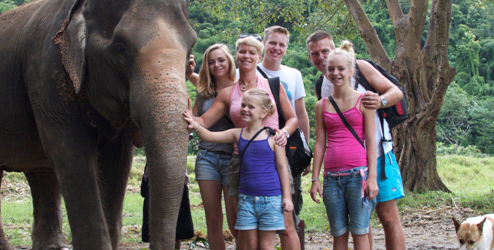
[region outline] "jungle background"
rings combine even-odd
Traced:
[[[314,94],[314,83],[321,74],[310,63],[305,43],[307,36],[314,31],[320,29],[328,31],[333,35],[336,45],[344,39],[352,41],[359,59],[371,59],[350,14],[342,0],[327,1],[311,0],[269,0],[261,1],[253,0],[247,1],[229,0],[215,1],[216,4],[208,4],[210,0],[190,0],[189,14],[191,23],[198,35],[198,41],[192,50],[196,60],[196,72],[198,72],[202,62],[203,53],[207,47],[215,43],[226,43],[234,52],[234,43],[240,33],[254,33],[262,36],[264,28],[273,25],[280,25],[290,30],[290,43],[282,64],[301,70],[306,92],[305,101],[311,124],[311,146],[315,140],[315,126],[314,107],[317,100]],[[439,152],[460,153],[466,148],[478,155],[494,154],[494,1],[484,0],[453,0],[452,5],[452,19],[449,38],[448,54],[451,66],[456,68],[456,75],[446,93],[440,114],[437,120],[437,144]],[[395,55],[396,42],[394,30],[385,1],[360,1],[386,52],[391,60]],[[22,0],[0,0],[0,13],[4,12],[28,1]],[[189,155],[196,155],[197,150],[197,136],[189,147]],[[400,7],[407,13],[412,0],[400,0]],[[188,90],[193,103],[195,99],[195,88],[187,81]],[[422,39],[424,44],[427,33],[426,27]]]

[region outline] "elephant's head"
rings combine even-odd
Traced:
[[[55,42],[60,45],[64,66],[73,84],[75,92],[87,98],[92,108],[114,128],[119,129],[131,119],[141,130],[145,148],[150,177],[150,200],[151,212],[150,233],[151,248],[172,248],[174,240],[174,233],[185,173],[188,135],[181,113],[188,107],[188,97],[185,84],[185,71],[189,53],[196,40],[196,35],[187,20],[187,0],[78,0],[73,6],[62,28],[55,38]]]

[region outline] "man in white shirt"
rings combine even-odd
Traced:
[[[299,126],[306,138],[305,139],[308,144],[309,132],[309,120],[305,106],[305,91],[302,76],[299,70],[286,66],[281,64],[282,59],[286,52],[289,40],[289,34],[286,28],[279,26],[272,26],[264,30],[264,57],[262,61],[258,66],[258,75],[262,75],[259,70],[263,71],[267,77],[279,77],[281,82],[285,89],[291,104],[295,111],[299,124]],[[294,192],[292,195],[294,206],[294,216],[295,218],[294,225],[298,225],[300,220],[298,217],[302,208],[302,198],[301,175],[293,177]],[[296,247],[295,243],[300,241],[296,231],[292,231],[288,229],[279,235],[283,249],[300,249],[300,246]],[[309,169],[308,167],[304,175],[308,173]]]

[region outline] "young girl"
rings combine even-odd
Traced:
[[[362,142],[365,138],[365,148],[348,129],[340,118],[328,98],[324,98],[316,104],[316,141],[314,149],[312,184],[310,193],[313,200],[318,203],[317,194],[323,198],[331,228],[331,233],[334,238],[334,249],[347,250],[349,233],[351,231],[354,242],[354,249],[370,249],[368,236],[370,215],[375,205],[375,197],[378,192],[376,177],[376,154],[374,110],[366,108],[361,103],[362,94],[351,88],[350,81],[353,75],[355,66],[355,57],[352,45],[349,41],[343,41],[340,48],[335,49],[328,55],[326,76],[334,86],[333,98],[347,121],[355,131]],[[324,158],[324,190],[322,190],[319,179],[320,170]]]
[[[263,128],[262,121],[276,111],[268,93],[261,89],[254,88],[245,92],[242,97],[240,113],[242,119],[248,126],[244,128],[236,128],[218,132],[211,132],[203,128],[195,121],[190,111],[184,111],[184,118],[189,124],[188,128],[193,130],[202,140],[217,143],[238,143],[240,164],[239,197],[239,205],[235,229],[239,230],[238,235],[240,249],[274,249],[276,230],[285,230],[283,210],[290,213],[293,209],[289,187],[289,179],[284,148],[275,144],[274,138],[268,130],[264,130],[246,147],[253,136]]]

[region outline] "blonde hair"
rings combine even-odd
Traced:
[[[199,72],[199,79],[197,85],[197,90],[199,94],[204,97],[209,98],[214,96],[216,92],[216,85],[214,76],[211,74],[208,63],[209,61],[209,57],[211,52],[218,49],[222,50],[225,54],[229,64],[229,68],[228,77],[230,81],[235,81],[236,71],[235,63],[232,55],[229,49],[225,44],[221,43],[210,45],[204,53],[200,71]]]
[[[261,55],[264,47],[263,43],[259,41],[252,36],[247,36],[247,37],[239,39],[236,42],[236,54],[238,51],[240,46],[243,45],[253,46],[256,47],[257,50],[259,55]]]
[[[269,94],[266,90],[257,88],[253,88],[246,91],[243,95],[243,96],[250,97],[254,98],[258,100],[261,107],[261,108],[266,109],[268,110],[268,114],[267,117],[272,115],[275,113],[276,109],[271,99]]]
[[[264,30],[264,41],[267,41],[272,33],[278,33],[283,34],[287,36],[287,43],[289,40],[289,31],[285,28],[281,26],[277,25],[269,27]]]
[[[339,48],[337,48],[331,51],[327,57],[326,61],[329,61],[333,56],[337,55],[341,55],[345,57],[348,63],[348,66],[352,69],[354,69],[356,63],[355,52],[353,48],[353,44],[349,41],[347,40],[343,40]]]

